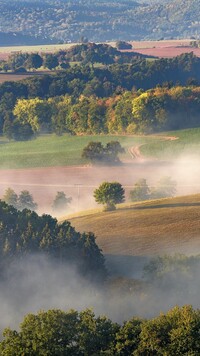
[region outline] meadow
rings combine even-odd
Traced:
[[[47,167],[60,166],[74,166],[87,164],[88,162],[81,158],[83,148],[91,141],[99,141],[105,144],[110,141],[118,140],[125,149],[125,153],[119,157],[124,161],[131,160],[131,156],[129,152],[129,147],[136,147],[140,146],[140,150],[143,156],[165,160],[168,159],[178,158],[180,156],[200,153],[200,128],[163,133],[159,135],[139,136],[126,136],[118,135],[114,136],[109,135],[83,136],[72,136],[68,135],[58,136],[52,134],[40,136],[30,141],[17,142],[15,141],[9,141],[3,137],[0,138],[0,169],[17,168]],[[172,136],[177,137],[177,139],[171,141],[164,138]]]
[[[157,158],[160,159],[170,159],[177,158],[181,156],[196,155],[200,155],[200,128],[193,128],[195,129],[190,129],[174,131],[166,132],[161,134],[160,136],[164,136],[169,137],[175,137],[178,139],[172,140],[168,140],[164,139],[158,140],[153,141],[144,145],[140,148],[141,152],[144,156]],[[159,137],[158,134],[157,138]]]
[[[71,166],[82,165],[87,163],[81,156],[83,148],[91,141],[99,141],[103,144],[112,141],[119,141],[126,150],[125,154],[121,155],[121,160],[132,159],[127,149],[132,146],[154,141],[153,137],[112,136],[73,136],[65,135],[61,136],[51,135],[44,135],[30,141],[16,142],[8,140],[2,137],[0,139],[0,169],[17,168],[45,167],[62,166]]]

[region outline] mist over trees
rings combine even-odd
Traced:
[[[101,142],[89,142],[87,146],[83,149],[82,154],[82,158],[89,160],[94,163],[113,164],[119,164],[120,160],[118,156],[120,153],[124,153],[125,151],[124,149],[118,141],[112,141],[107,143],[105,147],[103,146]]]
[[[21,212],[1,201],[0,202],[0,227],[1,225],[0,235],[1,239],[0,246],[1,268],[6,269],[13,260],[22,258],[28,254],[44,253],[61,263],[75,264],[80,273],[94,279],[105,278],[106,272],[104,264],[104,258],[100,250],[96,244],[94,234],[90,233],[85,233],[81,234],[75,231],[69,222],[65,222],[58,224],[57,220],[48,215],[39,216],[34,212],[26,208]],[[21,195],[25,196],[24,190]],[[12,192],[9,190],[7,194]],[[20,201],[22,202],[22,197]]]
[[[138,180],[135,184],[133,189],[130,192],[130,197],[131,201],[139,201],[153,199],[160,199],[169,197],[173,197],[176,193],[176,188],[177,184],[176,181],[172,180],[172,178],[168,176],[164,176],[159,179],[160,180],[156,182],[155,186],[152,187],[147,185],[147,180],[143,178]]]
[[[37,209],[38,205],[34,201],[32,196],[29,191],[25,190],[21,191],[19,195],[18,196],[12,188],[7,188],[2,198],[3,201],[17,209],[22,211],[24,209],[28,209],[32,211],[38,210]]]

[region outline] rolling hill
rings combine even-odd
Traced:
[[[200,194],[185,196],[155,200],[134,204],[126,204],[119,206],[117,210],[112,212],[101,212],[103,211],[86,212],[81,215],[67,218],[78,231],[93,231],[97,237],[97,243],[102,249],[104,254],[126,256],[148,256],[160,254],[181,253],[196,254],[200,252]]]
[[[26,1],[10,1],[0,0],[0,10],[1,30],[4,32],[22,33],[24,35],[30,36],[39,37],[58,42],[73,42],[80,41],[81,38],[96,42],[102,41],[123,39],[128,40],[185,38],[198,37],[199,31],[199,16],[200,12],[199,0],[164,0],[160,1],[156,0],[143,0],[136,1],[132,0],[126,1],[122,0],[118,1],[114,0],[104,1],[91,0],[87,1],[83,0],[61,1],[47,0],[40,2],[36,0]]]

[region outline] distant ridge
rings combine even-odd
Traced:
[[[4,32],[0,32],[0,46],[14,46],[33,45],[53,44],[58,43],[55,41],[53,41],[47,38],[37,37],[30,36],[21,34],[21,33],[10,32],[6,33]]]

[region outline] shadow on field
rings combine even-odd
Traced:
[[[182,203],[160,204],[156,205],[140,206],[132,207],[132,209],[139,210],[154,209],[169,208],[186,207],[191,207],[200,206],[200,201],[198,204],[198,202],[196,203]]]
[[[118,255],[114,255],[106,254],[105,256],[106,266],[110,275],[113,277],[117,276],[118,277],[136,278],[140,278],[142,277],[144,265],[146,265],[149,261],[151,257],[149,256],[140,256]]]

